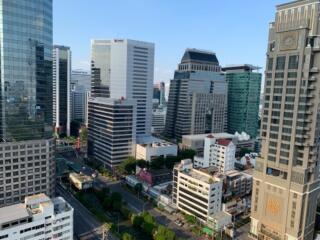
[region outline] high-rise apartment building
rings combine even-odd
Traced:
[[[55,133],[58,135],[64,134],[68,136],[70,135],[70,131],[71,111],[70,107],[71,77],[71,52],[69,47],[63,46],[54,45],[53,48],[53,121],[55,129]]]
[[[137,136],[149,135],[151,131],[152,105],[152,93],[154,69],[154,44],[145,42],[125,39],[113,39],[111,40],[92,40],[91,44],[92,48],[92,91],[91,96],[109,97],[117,99],[123,98],[136,101],[136,108],[137,112],[136,117],[136,132]]]
[[[216,213],[221,211],[222,189],[223,181],[218,175],[215,168],[205,168],[197,169],[193,168],[191,159],[182,160],[182,161],[173,168],[173,202],[180,211],[194,216],[203,223],[208,223],[209,218],[213,216]]]
[[[226,77],[228,84],[228,112],[227,131],[232,134],[236,132],[245,132],[253,138],[257,137],[258,128],[259,108],[260,98],[261,82],[261,78],[262,74],[258,72],[253,72],[260,68],[247,64],[242,65],[236,65],[228,66],[222,69],[222,70],[226,72]]]
[[[320,26],[319,21],[320,7],[319,0],[302,0],[278,5],[274,22],[270,24],[267,55],[265,82],[264,105],[262,117],[261,138],[262,143],[261,156],[256,159],[252,197],[251,224],[251,232],[259,239],[276,239],[309,240],[313,239],[317,201],[319,194],[319,130],[320,76],[319,72],[320,58]]]
[[[0,22],[1,34],[0,38],[1,74],[0,82],[1,86],[0,91],[0,207],[23,201],[25,196],[43,192],[50,196],[54,193],[55,175],[55,167],[53,158],[54,144],[52,137],[52,32],[52,0],[33,1],[25,0],[14,1],[8,0],[0,0]]]
[[[116,99],[97,97],[89,99],[88,128],[88,156],[102,164],[107,168],[112,169],[130,156],[135,156],[136,130],[136,103],[134,100]]]
[[[205,51],[194,49],[187,49],[176,71],[173,79],[170,84],[169,98],[167,106],[167,115],[166,120],[165,135],[170,138],[181,139],[182,135],[207,133],[216,132],[225,132],[227,121],[227,83],[224,75],[221,71],[217,57],[214,52]]]
[[[204,151],[203,156],[199,155],[194,157],[194,166],[197,167],[204,168],[212,166],[216,167],[220,173],[226,173],[226,172],[234,169],[235,160],[236,146],[232,138],[216,138],[212,133],[205,138],[204,143]]]

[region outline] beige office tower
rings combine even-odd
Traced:
[[[254,174],[254,180],[252,196],[251,233],[255,235],[257,239],[266,240],[294,239],[305,240],[313,239],[315,217],[317,201],[319,194],[319,152],[320,82],[319,68],[320,64],[320,39],[319,0],[301,0],[277,6],[276,19],[270,26],[268,44],[265,83],[264,109],[262,117],[261,130],[262,143],[261,156],[257,159]]]

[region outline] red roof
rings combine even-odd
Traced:
[[[232,140],[228,139],[218,139],[217,142],[219,145],[228,146]]]
[[[215,137],[211,134],[207,135],[207,138],[213,138]]]

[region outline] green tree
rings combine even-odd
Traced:
[[[124,161],[116,168],[116,172],[120,175],[127,175],[135,173],[136,165],[136,161],[134,157],[129,157]]]
[[[185,215],[185,219],[188,223],[193,224],[197,223],[196,222],[196,217],[192,215]]]
[[[86,142],[88,137],[88,131],[86,127],[81,127],[79,131],[79,135],[81,143],[82,142]]]
[[[175,163],[180,162],[181,159],[179,157],[175,156],[168,156],[167,158],[166,156],[165,162],[165,166],[169,169],[173,169],[173,168],[175,164]]]
[[[156,226],[156,224],[155,220],[153,216],[147,212],[145,212],[142,214],[143,220],[142,228],[145,233],[149,235],[153,235],[152,234]]]
[[[196,154],[196,151],[195,151],[192,149],[187,149],[179,151],[178,157],[181,159],[190,159],[194,160],[193,159]]]
[[[127,233],[124,233],[122,236],[122,240],[133,240],[134,238],[131,234]]]
[[[157,158],[152,160],[150,164],[150,168],[153,169],[159,169],[163,168],[165,161],[163,156],[161,156]]]
[[[112,202],[117,201],[121,202],[122,200],[122,195],[118,192],[112,192],[111,197]]]
[[[141,226],[144,220],[142,216],[134,214],[132,214],[131,217],[131,223],[133,226],[133,227],[137,228],[141,228]]]
[[[106,196],[102,203],[103,208],[106,210],[111,210],[113,206],[112,203],[113,205],[113,203],[110,197],[107,196],[107,198]]]
[[[122,207],[122,202],[120,201],[113,201],[112,203],[112,207],[114,211],[120,211]]]
[[[162,225],[159,225],[156,231],[155,232],[154,236],[154,240],[175,240],[176,237],[174,232],[169,229],[166,227]]]
[[[136,161],[136,165],[141,168],[149,168],[150,167],[149,164],[150,166],[149,162],[141,159]]]
[[[127,208],[122,206],[120,210],[121,213],[124,219],[129,219],[129,221],[132,214],[132,212]]]

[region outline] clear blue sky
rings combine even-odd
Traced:
[[[90,53],[90,39],[96,38],[100,39],[125,38],[154,42],[156,47],[155,56],[155,82],[162,81],[168,82],[172,77],[186,47],[205,49],[216,52],[221,65],[241,63],[248,63],[264,67],[269,22],[274,20],[275,5],[289,1],[279,0],[54,0],[54,43],[66,45],[71,47],[73,56],[73,68],[89,69]]]

